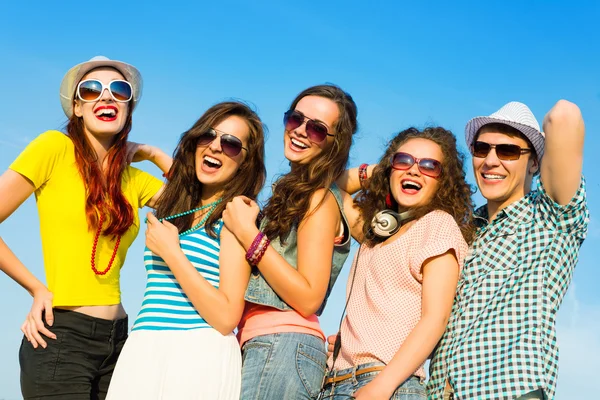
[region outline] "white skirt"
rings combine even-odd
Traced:
[[[210,327],[190,330],[138,330],[131,333],[124,346],[114,371],[106,400],[134,400],[138,399],[149,400],[236,400],[240,399],[241,375],[241,354],[239,345],[233,333],[225,336]]]

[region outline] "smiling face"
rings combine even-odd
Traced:
[[[314,143],[309,140],[306,131],[306,123],[307,119],[303,124],[292,130],[286,130],[284,136],[284,156],[293,164],[307,164],[331,145],[334,140],[334,136],[327,136],[323,142],[319,143]],[[323,97],[310,95],[302,98],[297,104],[295,109],[301,113],[307,118],[321,122],[326,126],[329,134],[335,134],[333,128],[340,114],[337,104],[331,100]]]
[[[98,100],[90,102],[83,102],[76,96],[73,111],[76,116],[83,119],[85,134],[94,136],[100,140],[113,139],[117,134],[121,132],[126,123],[129,111],[129,102],[116,102],[106,88]],[[123,75],[114,69],[102,67],[92,70],[82,78],[82,80],[93,79],[100,80],[106,87],[112,80],[124,80]]]
[[[538,167],[532,154],[522,154],[518,160],[499,160],[495,149],[491,149],[485,158],[472,157],[473,168],[477,184],[481,193],[488,201],[488,205],[499,210],[524,197],[530,190],[533,176]],[[516,145],[524,149],[529,147],[527,141],[521,137],[487,130],[483,127],[476,140],[494,145],[503,144],[511,144]]]
[[[247,123],[243,118],[234,115],[228,117],[213,127],[212,128],[218,132],[218,136],[210,144],[197,146],[195,156],[195,166],[197,178],[206,188],[210,188],[214,192],[219,192],[223,190],[225,184],[233,178],[247,155],[247,150],[242,150],[235,157],[230,157],[225,154],[221,146],[221,135],[228,134],[236,137],[241,141],[244,148],[248,149],[248,143],[250,134],[250,130]]]
[[[390,177],[390,187],[392,195],[399,206],[399,212],[408,208],[423,206],[429,203],[433,198],[439,186],[439,180],[423,174],[419,169],[416,162],[408,170],[400,170],[392,169]],[[443,164],[443,155],[441,147],[436,143],[427,139],[413,138],[400,145],[396,151],[409,154],[414,158],[421,159],[425,158],[432,159],[439,161]]]

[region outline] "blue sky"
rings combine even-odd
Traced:
[[[600,244],[600,181],[599,140],[596,135],[600,128],[600,37],[597,27],[600,7],[594,0],[572,3],[552,1],[454,2],[379,2],[375,5],[354,1],[256,2],[222,2],[114,3],[109,8],[93,2],[12,2],[6,2],[0,15],[1,89],[0,170],[5,170],[28,142],[46,130],[59,128],[66,122],[57,97],[61,78],[70,67],[99,54],[131,63],[141,70],[145,82],[143,98],[135,113],[131,140],[155,144],[172,153],[179,136],[212,104],[232,97],[253,103],[270,130],[267,142],[267,167],[270,181],[288,168],[282,153],[282,115],[296,94],[310,85],[333,81],[352,94],[358,106],[360,129],[351,152],[351,165],[378,160],[387,139],[408,126],[440,125],[454,131],[464,149],[464,126],[471,117],[490,114],[512,99],[528,104],[539,121],[559,98],[571,100],[581,107],[587,128],[584,168],[588,186],[588,203],[592,216],[587,239],[582,248],[573,283],[560,312],[557,325],[561,353],[558,399],[569,399],[595,392],[596,371],[600,357],[600,293],[596,288],[600,275],[596,266]],[[18,353],[21,337],[20,326],[32,303],[28,294],[5,275],[0,275],[0,303],[4,313],[0,329],[0,399],[20,399]],[[44,277],[36,206],[32,197],[0,226],[0,235],[37,276]],[[122,273],[123,303],[133,318],[139,309],[146,279],[142,261],[143,239],[142,233],[131,248]],[[343,303],[349,261],[337,284],[321,322],[327,334],[336,331]],[[141,167],[160,177],[159,170],[149,164]]]

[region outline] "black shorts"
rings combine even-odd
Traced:
[[[73,311],[54,309],[54,323],[51,328],[44,322],[46,327],[57,336],[56,340],[42,336],[48,345],[45,349],[40,346],[35,350],[24,336],[19,352],[21,392],[25,400],[43,399],[68,400],[101,400],[105,398],[116,362],[126,340],[128,328],[127,318],[113,321],[96,318]]]

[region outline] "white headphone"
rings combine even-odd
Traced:
[[[395,234],[405,222],[413,218],[413,211],[407,211],[400,214],[392,210],[387,209],[377,213],[371,221],[371,230],[375,236],[382,238],[386,238]]]

